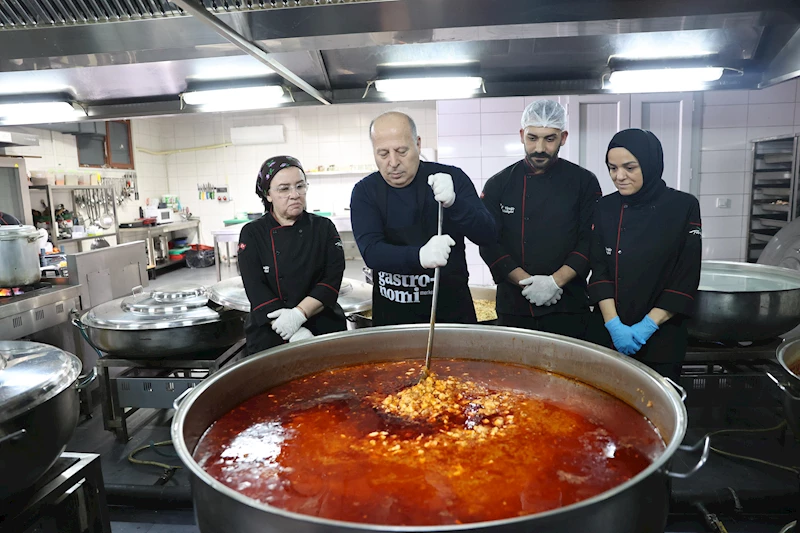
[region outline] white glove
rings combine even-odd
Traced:
[[[287,341],[296,333],[307,320],[303,313],[297,308],[288,309],[284,308],[269,313],[267,317],[273,320],[271,327],[280,336]]]
[[[428,183],[433,190],[435,201],[442,203],[443,207],[448,208],[455,202],[456,197],[452,178],[449,174],[441,173],[436,173],[428,177]]]
[[[436,236],[432,237],[420,250],[419,255],[420,264],[422,268],[429,269],[437,267],[442,267],[446,266],[450,253],[451,247],[455,245],[455,241],[448,235]]]
[[[563,289],[559,288],[552,276],[536,275],[520,281],[519,284],[526,287],[522,291],[523,296],[531,303],[537,306],[548,305],[552,305],[560,299]]]
[[[304,340],[309,339],[314,337],[313,333],[311,333],[308,329],[304,327],[300,327],[295,334],[290,337],[289,342],[290,343]]]

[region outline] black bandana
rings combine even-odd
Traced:
[[[653,200],[667,187],[662,178],[664,167],[664,159],[662,146],[659,140],[652,132],[639,129],[627,129],[617,133],[610,142],[606,156],[606,164],[608,164],[608,153],[611,149],[619,147],[627,149],[637,159],[643,174],[643,184],[640,190],[630,196],[625,196],[624,200],[630,204],[646,203]]]
[[[291,156],[275,156],[266,160],[263,164],[258,174],[256,186],[256,194],[263,199],[265,203],[269,203],[267,197],[271,180],[280,170],[289,167],[295,167],[299,169],[305,177],[305,172],[299,160]]]

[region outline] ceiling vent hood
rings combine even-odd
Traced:
[[[34,135],[25,133],[0,130],[0,148],[22,146],[39,146],[39,138]]]

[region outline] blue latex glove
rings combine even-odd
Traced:
[[[643,346],[649,339],[660,327],[647,315],[639,322],[630,327],[633,333],[633,338]]]
[[[622,323],[618,316],[604,324],[611,336],[614,345],[619,352],[626,355],[633,355],[641,349],[642,344],[635,339],[632,328]]]

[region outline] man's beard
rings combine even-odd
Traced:
[[[552,155],[545,152],[536,152],[528,153],[526,157],[531,166],[538,170],[545,170],[549,168],[555,162],[558,157],[560,146]],[[534,159],[536,158],[547,158],[543,163],[536,162]]]

